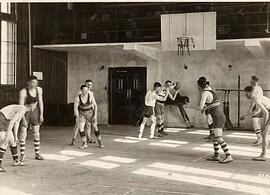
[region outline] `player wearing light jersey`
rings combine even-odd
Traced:
[[[17,143],[16,145],[17,139],[17,135],[20,121],[27,111],[31,111],[33,107],[31,106],[33,105],[10,105],[5,107],[0,110],[0,172],[4,172],[7,171],[3,168],[2,164],[3,158],[9,143],[13,161],[13,166],[25,165],[18,158],[17,147]]]
[[[258,96],[257,97],[256,92],[252,86],[249,86],[244,89],[246,97],[254,102],[256,106],[256,110],[253,111],[249,114],[244,117],[246,118],[251,117],[256,115],[261,112],[263,117],[262,122],[262,152],[260,156],[253,158],[253,160],[260,161],[266,161],[266,155],[268,144],[268,136],[270,129],[269,110],[270,112],[270,98],[269,98],[265,96]]]
[[[261,121],[262,113],[258,113],[257,115],[253,116],[252,117],[252,125],[257,137],[257,139],[255,143],[254,141],[254,145],[260,145],[262,144],[261,127]],[[262,88],[258,85],[259,80],[256,76],[252,76],[251,79],[250,83],[254,90],[254,93],[256,97],[260,97],[263,96],[263,92]],[[249,114],[256,110],[256,106],[254,101],[252,100],[251,99],[251,104],[249,112]],[[244,120],[246,118],[246,114],[239,119]]]
[[[158,96],[157,94],[160,89],[161,89],[161,85],[159,82],[155,82],[154,85],[153,89],[149,90],[146,95],[145,97],[145,101],[144,114],[143,120],[140,126],[139,133],[139,138],[142,138],[143,133],[145,125],[146,124],[148,119],[150,119],[152,123],[151,126],[151,130],[149,138],[151,139],[155,139],[154,133],[156,124],[156,120],[154,108],[157,100],[161,101],[165,101],[167,99],[168,93],[163,97]]]

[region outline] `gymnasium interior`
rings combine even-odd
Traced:
[[[40,152],[45,160],[39,161],[34,159],[33,133],[31,127],[28,131],[26,150],[26,166],[16,167],[12,165],[12,157],[8,148],[2,162],[8,172],[0,173],[0,195],[86,195],[90,194],[111,195],[161,195],[165,194],[196,195],[242,195],[249,194],[270,195],[270,154],[267,154],[265,163],[251,160],[262,152],[261,145],[257,146],[252,145],[256,138],[250,119],[240,120],[242,116],[250,111],[250,101],[245,96],[244,88],[250,85],[250,79],[254,75],[259,78],[259,83],[266,97],[270,96],[270,2],[234,2],[142,1],[120,2],[97,1],[43,2],[34,0],[30,2],[1,2],[1,27],[0,108],[13,104],[18,104],[19,92],[26,87],[29,75],[38,77],[39,86],[43,88],[44,114],[44,121],[41,126]],[[206,77],[216,92],[226,119],[223,135],[234,161],[228,164],[205,161],[213,152],[213,144],[204,139],[209,133],[206,115],[195,109],[200,103],[201,95],[197,86],[197,81],[201,76]],[[70,145],[72,134],[76,120],[74,116],[74,101],[81,86],[88,78],[93,81],[92,91],[96,100],[98,113],[97,119],[103,142],[105,148],[100,148],[95,144],[88,144],[88,148],[82,150],[80,135],[78,135],[74,146]],[[147,122],[142,139],[138,139],[139,128],[144,108],[144,96],[157,80],[164,86],[166,80],[180,83],[178,102],[165,102],[165,115],[164,126],[168,135],[157,139],[148,139],[151,123]]]

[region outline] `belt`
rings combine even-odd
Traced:
[[[220,104],[220,102],[214,102],[216,103],[212,103],[206,106],[205,109],[205,110],[209,110],[213,108],[218,107]]]
[[[166,101],[161,101],[157,100],[156,102],[162,104],[166,103],[164,102]]]

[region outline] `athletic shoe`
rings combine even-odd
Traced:
[[[227,155],[229,156],[227,156],[222,160],[218,162],[220,163],[228,163],[233,161],[233,159],[231,155]]]
[[[163,137],[164,135],[161,130],[158,130],[158,137]]]
[[[20,161],[21,160],[17,159],[13,161],[13,166],[19,166],[20,165]]]
[[[103,145],[101,140],[98,140],[99,148],[103,148],[105,146]]]
[[[212,156],[206,159],[208,161],[220,161],[220,156]]]
[[[6,172],[6,171],[0,163],[0,172]]]
[[[76,145],[75,144],[75,139],[73,138],[70,144],[72,146]]]
[[[84,144],[80,147],[78,148],[82,149],[86,149],[87,148],[87,144],[86,143],[82,143]]]
[[[138,136],[139,140],[140,139],[142,138],[142,134],[141,132]]]
[[[160,139],[158,137],[152,136],[150,134],[149,139]]]
[[[97,142],[95,141],[91,139],[90,139],[86,142],[88,143],[95,144]]]
[[[44,160],[44,158],[39,154],[35,154],[35,159],[38,160]]]
[[[259,157],[252,158],[252,160],[257,161],[266,161],[266,158],[261,156],[257,156]]]

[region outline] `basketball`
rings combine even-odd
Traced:
[[[176,90],[180,89],[181,85],[179,81],[177,81],[176,80],[174,89]]]

